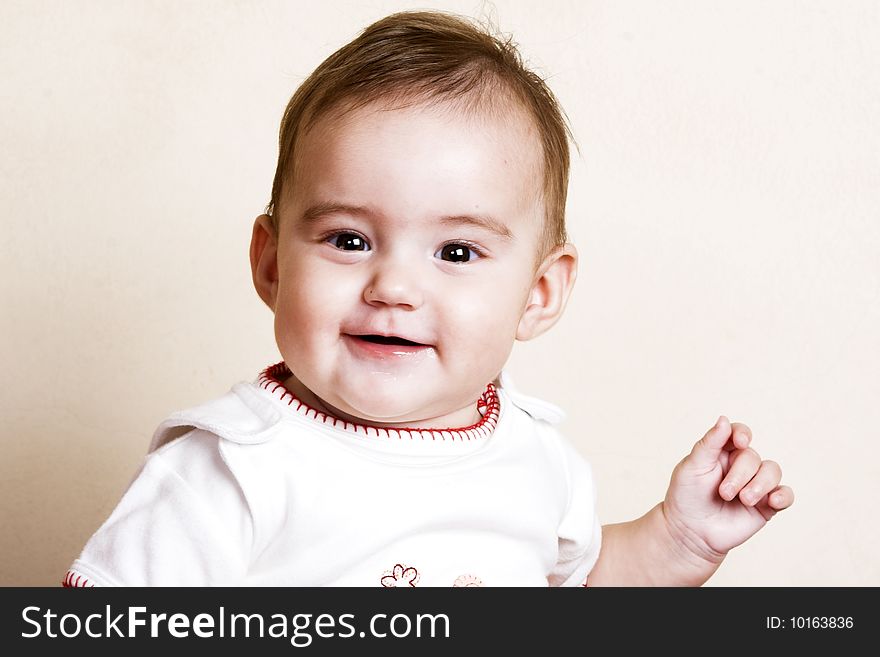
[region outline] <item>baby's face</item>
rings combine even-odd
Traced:
[[[504,365],[521,328],[521,318],[532,294],[544,209],[540,199],[541,149],[535,130],[525,118],[512,112],[506,119],[467,118],[455,110],[420,106],[394,110],[373,104],[337,119],[321,119],[299,144],[296,174],[277,219],[280,229],[277,244],[277,286],[274,290],[275,332],[281,354],[294,375],[293,392],[311,391],[331,413],[375,424],[447,427],[476,422],[475,401]]]

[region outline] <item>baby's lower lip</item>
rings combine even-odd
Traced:
[[[409,344],[383,343],[367,340],[365,336],[347,334],[343,334],[344,341],[355,354],[370,358],[386,358],[405,357],[412,356],[424,353],[433,348],[431,345],[421,344]]]

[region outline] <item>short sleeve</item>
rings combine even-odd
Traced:
[[[223,461],[216,436],[204,431],[194,430],[150,455],[107,520],[90,539],[64,579],[64,586],[203,586],[236,585],[247,573],[253,529],[245,499],[235,479]]]
[[[590,465],[566,440],[559,436],[559,444],[563,456],[568,485],[568,503],[558,527],[558,557],[556,566],[548,578],[551,586],[582,586],[597,560],[601,544],[601,528],[596,509],[596,497],[595,486]]]

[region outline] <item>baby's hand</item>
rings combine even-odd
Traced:
[[[794,495],[790,487],[781,485],[781,467],[773,461],[762,461],[758,453],[749,447],[752,437],[749,427],[740,423],[731,423],[722,415],[717,422],[674,469],[663,507],[667,525],[674,539],[696,555],[712,561],[719,561],[731,549],[741,544],[763,527],[770,518],[793,503]]]

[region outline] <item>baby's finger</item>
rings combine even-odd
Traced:
[[[749,483],[758,471],[761,465],[760,456],[750,448],[731,452],[729,470],[719,486],[718,492],[721,497],[728,501],[733,500],[745,485]]]
[[[752,439],[752,431],[747,425],[737,422],[731,423],[732,431],[732,443],[733,447],[731,449],[735,448],[744,449],[748,447]]]
[[[778,486],[754,506],[762,515],[766,520],[770,520],[777,512],[789,507],[794,502],[794,495],[792,489],[787,486]]]
[[[773,461],[766,460],[760,463],[758,471],[747,485],[740,491],[739,496],[742,503],[746,506],[753,506],[759,502],[767,494],[776,489],[781,479],[782,474],[780,466]]]
[[[696,467],[710,469],[718,463],[720,456],[731,435],[731,428],[729,420],[724,416],[720,416],[713,427],[709,429],[706,433],[694,446],[690,455],[690,460]]]
[[[783,485],[778,487],[768,495],[768,505],[775,510],[778,511],[785,509],[791,506],[794,501],[794,494],[792,489],[788,486]]]

